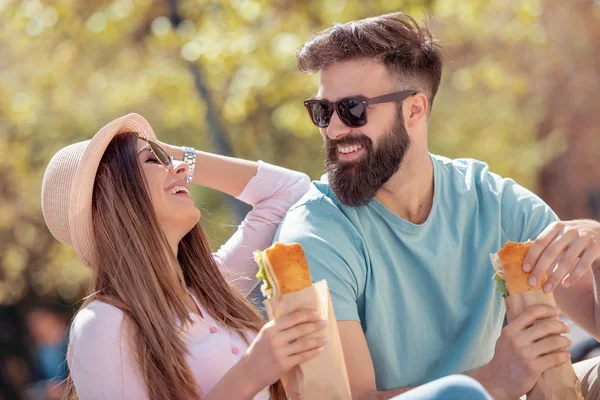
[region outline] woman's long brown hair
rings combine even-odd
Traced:
[[[202,229],[198,224],[180,241],[176,260],[157,221],[144,177],[136,157],[137,134],[131,133],[116,136],[109,145],[99,166],[94,185],[92,217],[94,226],[96,254],[101,254],[94,267],[90,295],[83,304],[82,308],[94,300],[99,300],[119,308],[125,316],[123,340],[130,340],[150,399],[198,399],[202,396],[185,359],[188,350],[180,334],[183,326],[192,323],[189,314],[189,296],[186,286],[192,290],[206,310],[217,322],[239,333],[248,342],[247,332],[258,332],[264,323],[263,318],[247,299],[225,280],[214,259]],[[276,400],[287,398],[279,381],[270,387],[271,399]],[[78,399],[69,376],[67,399]],[[182,273],[174,273],[171,266],[178,262]]]

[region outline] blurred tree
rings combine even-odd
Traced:
[[[565,149],[550,161],[540,172],[540,193],[562,219],[589,218],[600,219],[600,143],[598,103],[600,99],[600,1],[574,0],[567,2],[548,0],[541,15],[541,23],[547,32],[551,46],[545,46],[539,50],[539,58],[546,62],[533,65],[536,77],[537,89],[544,98],[544,118],[538,126],[537,133],[542,139],[553,132],[560,132],[566,141]]]
[[[511,176],[532,189],[540,166],[555,153],[560,142],[555,135],[536,135],[546,111],[534,67],[545,61],[537,58],[538,50],[553,47],[540,18],[544,5],[541,0],[508,1],[412,0],[315,0],[300,2],[285,0],[103,0],[92,2],[26,0],[0,3],[0,147],[7,153],[0,160],[0,302],[15,302],[31,291],[36,295],[70,300],[80,298],[89,273],[77,261],[72,250],[56,242],[47,231],[40,210],[40,182],[49,159],[61,146],[89,138],[107,122],[132,110],[146,116],[162,140],[209,150],[229,151],[236,156],[263,160],[307,172],[315,179],[323,172],[321,138],[305,114],[301,100],[316,93],[318,77],[298,73],[293,53],[314,33],[334,23],[400,10],[422,19],[433,14],[432,26],[446,50],[446,65],[441,89],[434,105],[430,133],[431,151],[452,157],[473,157],[487,161],[495,172]],[[203,209],[203,224],[215,248],[231,234],[239,220],[220,194],[198,188],[192,192]],[[566,19],[564,23],[576,30],[577,21]]]

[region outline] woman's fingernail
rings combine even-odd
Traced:
[[[523,269],[525,272],[529,272],[531,271],[531,267],[530,265],[526,263],[526,264],[523,265]]]
[[[320,315],[317,311],[313,311],[313,316],[318,317],[320,317]]]
[[[320,347],[316,350],[319,352],[322,352],[324,350],[324,346]]]
[[[531,286],[535,286],[537,283],[537,278],[535,276],[531,276],[529,280],[529,285]]]
[[[327,336],[322,336],[321,338],[320,336],[320,341],[323,342],[327,342],[329,341],[329,337]]]
[[[544,292],[550,292],[552,289],[552,284],[550,283],[546,283],[543,288]]]
[[[320,324],[322,325],[326,325],[328,324],[328,320],[320,320]]]
[[[567,287],[571,286],[571,282],[567,279],[566,278],[563,282],[563,286],[566,287]]]

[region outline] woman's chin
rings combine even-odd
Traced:
[[[186,210],[186,217],[184,220],[182,217],[182,225],[188,227],[186,234],[196,226],[199,222],[201,218],[201,214],[200,210],[195,207],[194,206],[193,210]]]
[[[173,237],[178,236],[182,238],[190,232],[199,222],[201,218],[201,211],[194,207],[190,207],[189,209],[181,210],[175,215],[170,216],[167,221],[163,220],[161,224],[163,228],[167,232],[167,236]]]
[[[194,223],[192,227],[199,223],[201,219],[201,211],[199,209],[195,208],[196,214],[194,218]]]

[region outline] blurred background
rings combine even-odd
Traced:
[[[317,180],[324,170],[320,135],[307,116],[301,100],[315,95],[319,76],[305,76],[296,69],[294,53],[314,33],[334,23],[400,10],[428,23],[444,47],[446,60],[442,84],[433,108],[429,141],[432,152],[450,157],[472,157],[488,162],[492,171],[511,177],[540,195],[564,219],[600,217],[600,0],[302,0],[55,0],[0,1],[0,168],[0,398],[60,398],[65,373],[66,329],[85,292],[89,273],[77,260],[72,249],[57,242],[45,227],[40,206],[40,182],[51,155],[65,145],[89,138],[106,123],[131,111],[145,115],[162,141],[245,158],[263,160],[307,173]],[[203,225],[215,248],[227,239],[248,209],[235,200],[201,187],[192,192],[203,212]],[[596,344],[581,336],[573,357],[580,357]]]

